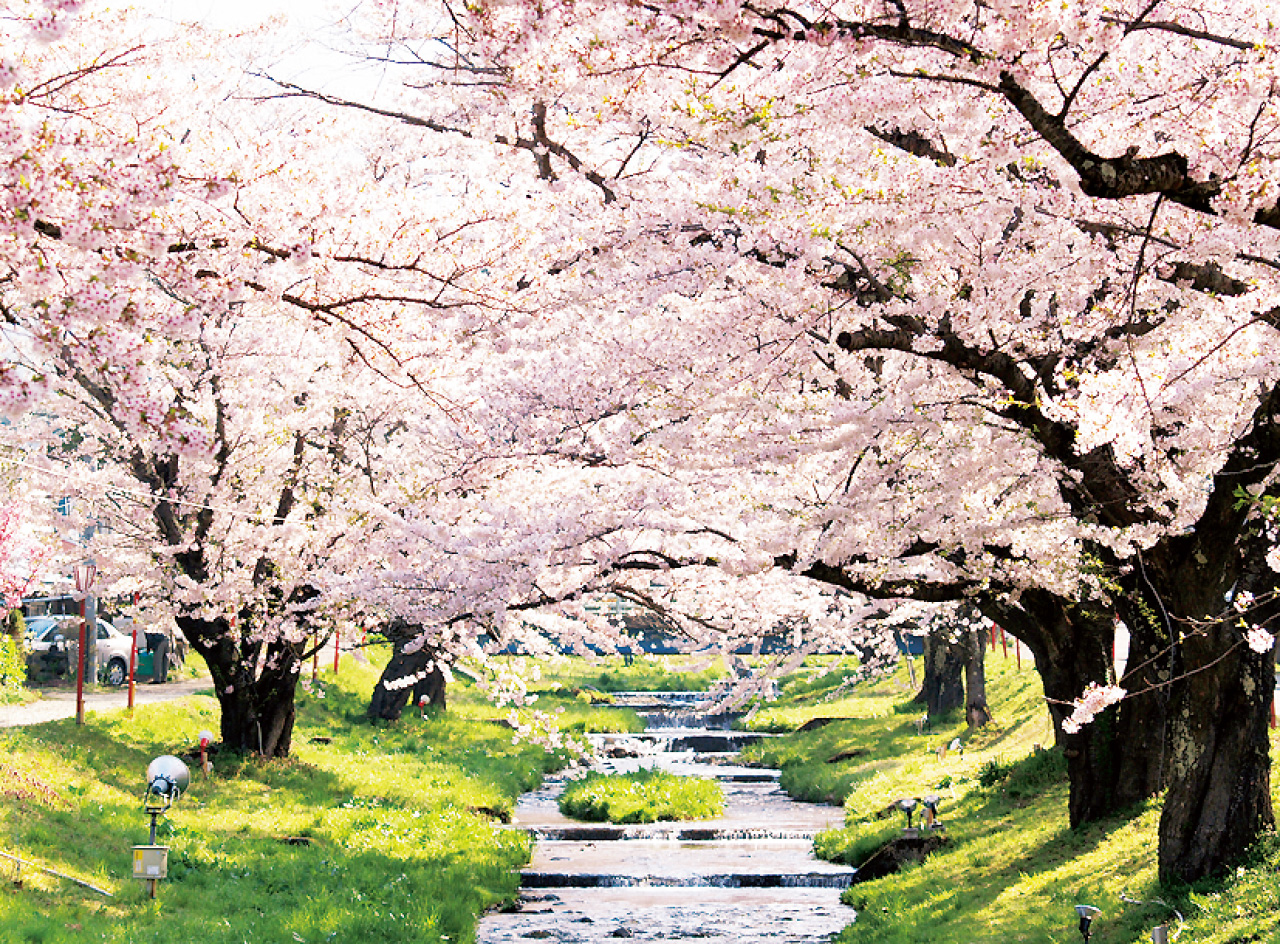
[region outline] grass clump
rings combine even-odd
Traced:
[[[708,819],[720,815],[724,807],[723,790],[718,782],[708,778],[681,777],[662,771],[643,770],[629,774],[605,774],[593,773],[567,786],[559,801],[560,810],[566,815],[584,821],[628,824],[666,821]]]

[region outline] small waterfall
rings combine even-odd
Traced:
[[[647,944],[690,938],[715,938],[733,944],[795,944],[827,940],[854,920],[856,912],[840,903],[840,891],[851,884],[855,870],[814,859],[811,845],[818,831],[844,823],[840,808],[794,802],[778,788],[779,771],[743,766],[737,751],[770,735],[732,730],[733,714],[707,712],[714,700],[701,692],[631,692],[614,695],[614,705],[636,708],[649,728],[642,734],[592,734],[599,771],[626,772],[653,766],[680,775],[714,777],[724,785],[725,811],[717,820],[627,825],[567,821],[555,803],[563,781],[549,777],[543,788],[525,796],[517,806],[514,828],[524,828],[536,839],[533,860],[520,876],[523,889],[555,889],[554,893],[523,895],[512,912],[484,917],[477,931],[477,944],[525,944],[528,938],[552,938],[562,944],[607,944],[617,937],[633,937]]]
[[[785,840],[812,841],[821,830],[814,828],[726,827],[687,826],[666,824],[620,825],[591,825],[556,827],[549,826],[529,828],[528,832],[537,840],[568,842],[640,841],[645,840],[675,842],[723,842],[734,841],[742,843],[766,840]]]
[[[637,710],[637,714],[645,721],[647,730],[656,730],[674,728],[694,728],[702,730],[731,730],[734,722],[742,714],[726,712],[705,714],[697,711],[668,709],[661,710]]]
[[[744,873],[689,875],[630,875],[607,873],[567,873],[525,872],[521,874],[522,886],[526,888],[616,888],[639,887],[704,887],[727,888],[847,888],[852,882],[853,871],[846,874],[819,873],[797,874],[763,873]]]

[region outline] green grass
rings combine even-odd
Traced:
[[[513,656],[514,661],[531,671],[535,669],[541,674],[542,682],[534,687],[539,691],[594,692],[603,695],[623,691],[704,691],[728,675],[719,659],[712,663],[684,656],[660,656],[638,655],[629,666],[622,657],[604,656],[588,659],[567,657],[541,660]]]
[[[522,834],[497,828],[517,797],[565,760],[533,746],[513,744],[505,713],[485,703],[465,684],[451,685],[449,712],[409,713],[396,725],[369,726],[362,717],[376,671],[349,662],[338,679],[322,674],[325,697],[302,696],[292,759],[266,763],[220,755],[210,781],[198,778],[160,827],[160,841],[170,846],[170,874],[153,902],[130,877],[130,847],[148,838],[141,800],[143,770],[152,756],[191,750],[202,727],[217,730],[217,703],[206,695],[138,709],[135,715],[91,713],[83,729],[67,721],[0,732],[0,849],[114,891],[110,900],[59,879],[24,869],[22,890],[11,885],[12,865],[0,860],[0,944],[193,941],[216,944],[373,940],[461,944],[472,938],[476,913],[512,896],[529,847]],[[1280,940],[1280,840],[1265,841],[1239,871],[1189,888],[1161,888],[1155,875],[1158,799],[1111,821],[1069,830],[1062,757],[1033,746],[1053,743],[1036,675],[991,655],[989,685],[996,724],[971,736],[957,717],[920,734],[905,675],[841,688],[842,665],[812,664],[782,687],[782,698],[753,715],[751,727],[791,731],[813,718],[838,719],[749,749],[755,760],[783,766],[783,782],[796,794],[843,803],[847,826],[819,836],[816,848],[827,857],[857,863],[901,828],[901,812],[880,815],[897,798],[938,793],[950,844],[917,867],[852,888],[846,896],[859,915],[839,941],[896,944],[1074,944],[1080,940],[1072,905],[1087,902],[1103,909],[1094,926],[1093,944],[1147,944],[1151,928],[1181,912],[1187,919],[1180,941],[1231,944]],[[538,702],[565,729],[632,726],[634,714],[609,711],[574,690],[599,664],[568,663],[559,690],[548,680]],[[965,741],[965,754],[936,752],[958,735]]]
[[[747,749],[755,761],[782,767],[782,784],[792,795],[845,805],[846,827],[819,835],[814,848],[824,857],[857,865],[901,830],[905,817],[890,806],[900,797],[941,796],[940,814],[951,842],[918,866],[852,887],[845,895],[859,916],[837,939],[842,944],[1007,944],[1075,944],[1080,941],[1073,905],[1084,902],[1103,909],[1093,926],[1093,944],[1148,944],[1153,926],[1167,921],[1175,932],[1174,908],[1187,918],[1181,940],[1225,944],[1280,940],[1280,840],[1264,842],[1248,863],[1234,874],[1190,888],[1161,888],[1156,877],[1158,797],[1124,815],[1074,831],[1067,826],[1065,760],[1055,749],[1038,678],[1026,661],[1021,672],[997,652],[988,654],[988,687],[996,722],[984,731],[969,733],[958,714],[919,734],[915,722],[922,712],[907,703],[913,693],[903,670],[889,678],[844,690],[817,666],[809,667],[784,686],[778,701],[756,713],[748,724],[762,730],[793,731],[814,717],[836,719],[806,732],[780,736]],[[964,754],[936,752],[957,736],[965,743]]]
[[[530,846],[522,833],[498,828],[519,795],[565,761],[534,746],[513,744],[512,732],[463,685],[450,688],[457,710],[423,719],[414,714],[393,726],[370,727],[362,717],[376,671],[350,663],[336,680],[322,674],[326,697],[302,696],[291,759],[267,762],[219,754],[208,782],[196,775],[188,792],[161,822],[158,841],[171,847],[169,873],[153,902],[131,877],[131,845],[147,842],[147,819],[140,806],[146,764],[157,754],[188,752],[201,728],[217,729],[217,703],[207,695],[137,709],[135,715],[91,713],[84,728],[60,721],[0,734],[0,849],[106,888],[115,895],[106,899],[63,880],[25,870],[25,888],[0,885],[0,944],[97,941],[229,944],[307,941],[458,942],[472,937],[476,913],[513,895]]]
[[[656,770],[642,770],[631,774],[589,774],[584,778],[570,783],[561,796],[559,806],[564,814],[579,820],[628,824],[707,819],[720,815],[724,807],[723,791],[718,782],[707,778],[683,777]]]

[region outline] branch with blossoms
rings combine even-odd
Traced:
[[[1190,175],[1188,156],[1172,151],[1152,157],[1138,157],[1136,146],[1113,158],[1092,152],[1073,131],[1069,113],[1081,85],[1063,94],[1063,108],[1051,113],[1010,69],[999,69],[995,81],[973,77],[965,71],[932,73],[920,68],[899,74],[906,81],[960,82],[999,97],[1019,113],[1038,137],[1053,148],[1078,174],[1084,194],[1113,201],[1144,194],[1159,194],[1194,211],[1214,216],[1214,202],[1223,194],[1226,181],[1216,176],[1204,181]],[[853,21],[836,18],[812,20],[789,7],[765,9],[747,3],[742,7],[770,25],[756,26],[751,32],[775,45],[813,43],[828,45],[834,41],[939,51],[959,65],[985,76],[1002,57],[980,47],[976,42],[913,25],[904,4],[895,22]],[[1123,35],[1152,30],[1194,39],[1204,39],[1244,51],[1262,48],[1261,43],[1167,22],[1111,17],[1102,18],[1123,27]],[[1280,203],[1255,211],[1254,222],[1272,228],[1280,228]],[[754,45],[734,66],[751,61],[766,50]],[[1100,62],[1095,60],[1083,73],[1081,82],[1095,71]]]

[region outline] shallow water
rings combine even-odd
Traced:
[[[816,942],[824,940],[853,921],[856,912],[838,901],[854,870],[817,860],[810,851],[814,834],[843,823],[842,808],[793,801],[777,785],[778,772],[737,765],[734,752],[747,738],[691,725],[690,709],[710,703],[701,693],[630,693],[614,701],[654,709],[653,731],[644,735],[593,735],[600,750],[635,754],[605,759],[596,768],[615,773],[655,766],[682,775],[715,777],[721,781],[727,804],[723,815],[713,820],[628,826],[580,823],[560,814],[557,801],[566,779],[549,779],[541,789],[520,798],[512,827],[530,830],[537,839],[533,859],[524,872],[519,911],[484,916],[476,933],[479,944],[549,939],[575,944],[631,937],[640,940],[731,940],[736,944]]]

